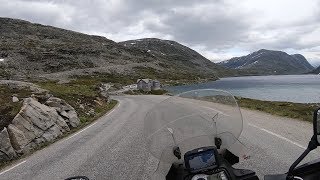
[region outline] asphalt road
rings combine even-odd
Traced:
[[[0,172],[0,179],[33,179],[37,180],[52,179],[64,179],[71,176],[79,175],[83,175],[87,176],[91,179],[101,180],[106,179],[148,179],[149,175],[154,171],[157,165],[157,160],[147,153],[145,139],[143,134],[144,122],[144,118],[147,111],[158,102],[167,97],[159,96],[127,96],[125,97],[116,97],[120,102],[114,110],[86,128],[43,149],[9,167],[6,168]],[[251,158],[237,165],[237,167],[253,169],[261,178],[265,174],[286,172],[292,162],[302,153],[310,138],[312,133],[312,126],[310,123],[286,118],[278,117],[259,112],[247,110],[242,110],[243,117],[248,123],[239,139],[251,150]],[[306,161],[320,157],[320,151],[318,150],[313,152],[307,157]]]

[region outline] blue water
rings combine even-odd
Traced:
[[[256,99],[274,101],[284,101],[306,103],[320,103],[320,75],[277,75],[275,76],[254,76],[238,77],[222,78],[217,81],[213,81],[205,83],[189,85],[181,86],[177,86],[167,87],[166,89],[170,92],[174,94],[180,93],[186,91],[198,89],[208,89],[212,88],[225,90],[232,93],[234,96],[238,96]]]

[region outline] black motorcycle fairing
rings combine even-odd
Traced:
[[[230,180],[259,180],[254,171],[249,170],[245,169],[236,169],[232,167],[230,163],[226,160],[225,160],[221,154],[217,154],[217,160],[219,165],[216,169],[210,170],[206,172],[200,172],[203,174],[214,174],[223,171],[225,172]],[[197,175],[192,173],[191,173],[185,168],[184,163],[185,162],[181,162],[177,163],[173,163],[166,177],[166,180],[191,180],[194,175]]]
[[[305,180],[319,180],[320,178],[320,159],[319,159],[312,161],[297,167],[297,168],[294,169],[293,174],[295,176],[300,177]],[[278,174],[276,175],[266,175],[264,178],[264,180],[286,180],[287,176],[287,174]]]
[[[303,177],[304,180],[319,180],[320,178],[320,159],[319,159],[312,161],[302,165],[296,168],[295,169],[293,174],[296,176]]]
[[[223,152],[223,158],[227,161],[228,161],[229,164],[234,165],[234,164],[239,163],[239,157],[235,155],[227,149]]]
[[[64,180],[89,180],[89,178],[85,176],[74,176],[76,177],[71,177]]]

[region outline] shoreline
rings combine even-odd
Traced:
[[[304,121],[312,122],[313,113],[316,108],[320,106],[318,103],[296,103],[292,102],[274,101],[269,101],[239,97],[235,97],[237,101],[239,107],[251,110],[254,110],[267,113],[273,115],[290,118],[296,119]]]
[[[201,83],[202,82],[185,85],[173,86],[167,86],[164,88],[173,94],[178,94],[182,92],[198,89],[219,89],[227,91],[235,95],[254,99],[269,101],[276,101],[285,102],[287,101],[295,103],[320,103],[320,83],[320,75],[307,75],[286,75],[254,76],[230,77],[223,77],[216,81],[212,81]]]

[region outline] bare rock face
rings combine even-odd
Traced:
[[[16,116],[8,127],[9,133],[12,140],[12,145],[16,151],[24,153],[33,148],[33,147],[45,142],[49,142],[60,136],[63,132],[70,131],[69,127],[62,117],[57,113],[56,109],[45,105],[40,103],[32,98],[25,98],[23,106],[20,111]]]
[[[64,100],[47,95],[41,98],[34,96],[24,99],[23,105],[19,113],[14,118],[10,124],[0,132],[0,162],[11,160],[15,158],[19,155],[29,153],[33,149],[45,143],[53,141],[64,133],[70,131],[70,128],[76,127],[81,123],[74,108],[65,102]]]
[[[44,133],[42,136],[46,142],[48,142],[52,141],[63,134],[61,131],[61,128],[57,125],[55,125],[53,126],[45,132]]]
[[[11,143],[13,147],[17,153],[22,153],[23,148],[28,144],[27,138],[25,137],[24,133],[15,126],[11,124],[8,127],[8,132],[10,136]]]
[[[6,128],[4,128],[0,133],[0,162],[2,162],[6,161],[11,160],[17,156],[16,152],[14,150],[11,144],[8,132]]]
[[[79,126],[80,122],[80,120],[74,108],[68,104],[63,100],[55,97],[51,97],[44,103],[48,106],[53,107],[69,126],[70,127],[75,127]]]

